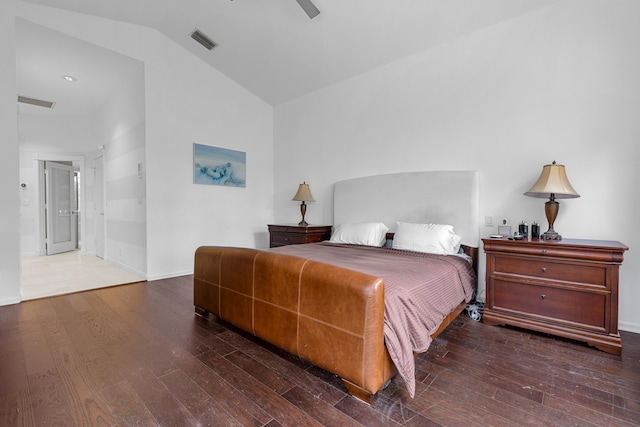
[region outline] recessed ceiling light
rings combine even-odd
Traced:
[[[69,75],[63,75],[61,76],[65,81],[70,82],[76,82],[77,80],[78,79],[74,77]]]

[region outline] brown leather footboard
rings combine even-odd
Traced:
[[[201,247],[196,250],[194,274],[194,302],[196,310],[209,312],[230,323],[318,366],[341,377],[350,393],[367,402],[397,372],[384,345],[384,285],[382,279],[339,267],[288,255],[245,248],[217,247]]]

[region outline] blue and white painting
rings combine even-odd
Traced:
[[[246,153],[244,152],[198,144],[194,142],[194,184],[220,185],[238,187],[246,187]]]

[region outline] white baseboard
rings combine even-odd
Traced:
[[[119,262],[106,258],[104,260],[109,263],[119,268],[129,272],[138,276],[143,280],[149,280],[147,276],[144,272],[137,270]]]
[[[148,277],[147,281],[159,280],[176,277],[184,276],[193,274],[193,270],[188,271],[179,272],[171,273],[167,273],[158,275],[150,276]]]
[[[629,322],[619,322],[618,328],[621,330],[629,332],[636,333],[640,334],[640,325],[639,323]]]
[[[17,298],[12,298],[0,299],[0,306],[10,305],[17,304],[21,302],[21,297]]]

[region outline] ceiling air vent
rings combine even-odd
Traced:
[[[317,16],[320,12],[318,8],[310,1],[312,0],[296,0],[308,16],[311,20],[312,19]]]
[[[52,109],[54,107],[55,103],[55,102],[48,101],[27,97],[18,95],[18,102],[48,108]]]
[[[199,30],[197,28],[191,33],[191,37],[207,49],[211,50],[218,45],[217,44],[207,36]]]

